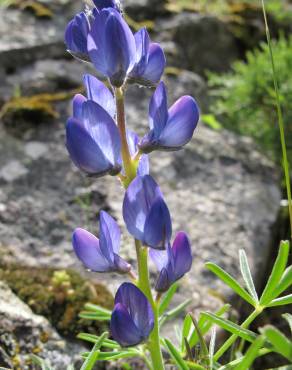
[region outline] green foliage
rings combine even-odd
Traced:
[[[0,265],[0,279],[6,282],[10,287],[22,300],[28,304],[35,313],[47,317],[50,322],[63,334],[75,337],[79,331],[88,331],[94,333],[104,329],[105,325],[101,324],[101,320],[96,322],[93,317],[90,321],[78,317],[81,308],[89,301],[104,307],[112,308],[113,302],[113,297],[103,285],[98,284],[94,284],[82,278],[77,272],[70,270],[57,270],[50,268],[32,268],[15,265]]]
[[[221,75],[209,74],[209,85],[212,89],[212,95],[214,99],[211,108],[211,110],[223,126],[238,133],[251,136],[258,142],[260,146],[271,154],[273,158],[279,162],[281,161],[281,147],[279,137],[279,129],[277,123],[277,112],[275,108],[275,96],[273,76],[270,61],[269,49],[267,44],[262,44],[261,47],[253,52],[247,52],[247,62],[235,62],[232,67],[233,71],[229,73]],[[286,133],[288,156],[292,160],[292,111],[291,107],[292,91],[292,77],[291,73],[292,63],[292,37],[285,39],[282,35],[279,40],[272,43],[275,59],[275,65],[280,91],[280,100],[284,114],[284,122]]]

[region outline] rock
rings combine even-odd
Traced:
[[[7,182],[12,182],[21,177],[27,175],[28,171],[25,166],[18,161],[16,160],[10,160],[0,171],[0,178],[6,181]]]
[[[208,70],[219,72],[227,71],[231,64],[239,55],[236,43],[236,39],[232,33],[228,24],[212,16],[193,13],[181,13],[169,19],[161,20],[157,25],[157,39],[163,43],[175,42],[173,49],[167,49],[170,64],[176,66],[193,71],[197,73],[201,74]]]
[[[30,354],[36,354],[54,364],[54,370],[63,370],[70,364],[75,364],[80,366],[80,351],[84,350],[80,345],[72,344],[65,342],[51,326],[45,318],[34,314],[27,305],[20,301],[4,283],[0,281],[0,294],[1,298],[0,309],[0,366],[3,366],[15,369],[27,369],[36,370],[40,368],[31,363]]]
[[[125,0],[121,2],[125,13],[131,17],[136,21],[141,21],[147,19],[153,19],[159,16],[164,15],[167,13],[165,6],[166,6],[167,2],[166,0]]]
[[[34,160],[38,159],[46,154],[48,150],[48,148],[45,144],[40,142],[36,142],[32,141],[33,142],[29,142],[25,145],[24,150],[26,155]]]

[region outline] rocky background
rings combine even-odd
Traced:
[[[56,370],[63,370],[71,363],[78,365],[85,344],[75,339],[79,331],[98,333],[103,325],[81,321],[77,315],[87,300],[111,308],[113,295],[122,278],[116,275],[100,275],[86,272],[73,254],[70,240],[73,229],[78,226],[97,232],[97,217],[101,208],[109,211],[123,228],[121,206],[123,191],[115,178],[107,177],[97,180],[86,178],[72,165],[64,145],[64,126],[71,109],[70,98],[82,89],[81,82],[83,73],[92,71],[90,66],[74,60],[65,50],[63,35],[67,21],[84,6],[80,1],[55,0],[38,2],[32,1],[15,2],[10,8],[0,7],[0,102],[1,106],[0,143],[0,366],[13,369],[35,369],[29,355],[33,353],[50,360]],[[205,269],[204,263],[210,260],[217,263],[239,279],[238,250],[244,247],[260,288],[270,259],[277,242],[275,232],[279,215],[281,195],[278,171],[272,163],[261,154],[250,139],[237,136],[224,130],[216,131],[200,124],[192,141],[183,151],[151,155],[152,173],[161,185],[172,215],[174,231],[187,230],[192,242],[194,261],[191,273],[182,280],[174,304],[192,297],[189,310],[214,310],[231,297],[229,291]],[[197,99],[203,113],[208,112],[208,93],[205,80],[207,70],[227,71],[232,61],[243,56],[246,50],[255,46],[265,35],[260,11],[254,7],[241,9],[245,25],[194,12],[173,12],[164,0],[125,0],[124,9],[133,30],[147,24],[153,39],[162,43],[167,54],[168,66],[165,76],[171,103],[182,94],[191,94]],[[127,118],[129,125],[141,134],[147,129],[147,113],[150,90],[131,86],[127,93]],[[124,229],[122,254],[133,263],[135,257],[133,242]],[[174,337],[170,326],[166,325],[163,334]]]

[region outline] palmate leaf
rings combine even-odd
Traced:
[[[247,341],[252,342],[257,338],[256,334],[251,331],[247,329],[245,329],[234,323],[229,320],[223,318],[211,313],[205,312],[204,312],[200,314],[204,317],[205,317],[215,324],[216,324],[222,328],[238,336]]]
[[[242,276],[244,280],[248,291],[253,298],[253,300],[257,303],[259,302],[257,292],[256,292],[254,284],[250,270],[247,258],[245,251],[241,249],[239,252],[240,269],[241,269]]]
[[[290,361],[292,361],[292,341],[291,341],[282,333],[277,329],[270,325],[268,325],[263,328],[259,330],[264,334],[267,339],[273,346],[275,350],[275,351],[279,353]]]
[[[255,306],[256,302],[251,295],[249,295],[247,291],[229,274],[220,267],[214,263],[208,262],[207,264],[206,262],[206,267],[212,272],[221,280],[243,299],[247,302],[253,306]]]
[[[265,288],[260,299],[260,303],[261,305],[265,305],[269,303],[275,298],[274,293],[275,290],[278,284],[279,283],[284,272],[287,264],[289,254],[290,246],[289,242],[287,241],[281,241],[277,258],[275,262],[271,273]]]
[[[102,345],[103,341],[107,338],[108,334],[109,333],[105,332],[99,337],[99,339],[94,345],[94,346],[84,362],[80,370],[92,370],[99,356],[100,351],[99,350]]]
[[[189,370],[189,367],[181,356],[180,352],[176,348],[168,339],[164,339],[165,346],[173,360],[180,370]]]
[[[252,343],[238,365],[234,367],[234,370],[243,370],[250,369],[250,367],[254,361],[258,356],[259,351],[263,345],[263,344],[265,340],[264,336],[258,336],[256,340]]]

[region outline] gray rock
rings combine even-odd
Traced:
[[[171,18],[168,18],[157,23],[157,39],[169,46],[169,42],[174,42],[171,47],[166,48],[168,59],[171,65],[190,70],[200,74],[208,70],[219,72],[225,71],[229,68],[231,63],[239,56],[239,51],[236,44],[236,39],[229,28],[230,26],[217,18],[210,16],[193,13],[181,13]]]
[[[12,368],[30,369],[32,370],[40,368],[31,364],[30,354],[36,354],[45,359],[54,365],[54,370],[63,370],[70,364],[78,363],[79,352],[83,350],[82,346],[65,342],[51,326],[45,318],[34,314],[27,305],[20,301],[4,283],[0,281],[0,294],[1,298],[0,307],[0,366],[6,366]]]
[[[32,141],[27,143],[24,148],[25,154],[29,157],[35,160],[38,159],[46,154],[48,150],[48,148],[45,144],[40,142],[36,142]]]
[[[27,175],[28,171],[24,165],[20,162],[17,160],[10,160],[5,166],[1,168],[0,173],[0,178],[1,178],[7,182],[12,182],[21,177]]]
[[[137,21],[148,19],[152,19],[167,13],[165,6],[168,2],[165,0],[125,0],[121,1],[123,9],[124,9],[125,13]]]

